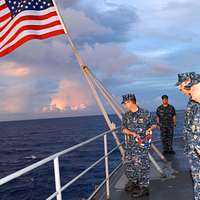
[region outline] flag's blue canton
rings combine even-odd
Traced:
[[[25,10],[36,10],[38,11],[46,9],[52,6],[53,6],[53,4],[52,0],[6,0],[6,2],[12,14],[12,17],[16,16],[16,15]]]

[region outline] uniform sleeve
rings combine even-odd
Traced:
[[[183,134],[184,144],[185,142],[184,147],[184,153],[186,153],[186,155],[189,151],[188,136],[187,137],[188,127],[187,129],[188,123],[188,115],[189,109],[191,105],[191,99],[190,99],[187,105],[184,116],[184,123],[183,130]]]
[[[187,140],[188,142],[187,135],[186,127],[187,119],[187,114],[185,111],[184,120],[183,133],[183,138],[185,143],[184,146],[184,152],[187,153],[188,151],[188,144]]]
[[[192,142],[194,147],[200,151],[200,108],[195,115],[193,119],[192,128],[192,132],[193,138]]]
[[[160,117],[160,111],[159,106],[156,111],[157,118],[158,117]]]
[[[200,151],[200,125],[198,125],[197,127],[196,125],[196,129],[197,130],[193,131],[193,142],[192,142],[194,147]]]
[[[121,130],[123,131],[123,129],[127,128],[127,118],[125,114],[124,114],[122,118]]]

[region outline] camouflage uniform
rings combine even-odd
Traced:
[[[163,150],[169,152],[167,151],[172,151],[173,137],[174,133],[173,116],[177,115],[176,114],[175,108],[171,105],[167,105],[169,106],[165,107],[162,105],[158,107],[156,113],[159,118],[159,123],[161,135],[162,142],[163,148]]]
[[[194,182],[194,199],[196,200],[200,200],[200,175],[199,177],[200,169],[200,156],[198,152],[199,151],[200,153],[200,103],[194,102],[193,100],[188,121],[188,125],[187,138],[189,150],[188,149],[188,154],[189,162],[191,167],[192,175]],[[192,74],[191,78],[191,82],[184,88],[189,89],[194,85],[200,83],[200,75],[198,74]]]
[[[197,105],[197,103],[190,98],[188,103],[187,106],[185,113],[184,121],[183,136],[185,142],[184,153],[187,155],[189,155],[189,153],[191,150],[189,149],[189,145],[192,138],[191,137],[191,121],[193,117],[192,117],[194,113],[195,108]]]
[[[190,127],[190,134],[187,135],[189,136],[188,139],[189,151],[188,155],[189,161],[191,167],[192,175],[194,182],[194,192],[195,200],[200,200],[200,179],[199,175],[200,169],[200,157],[197,152],[197,148],[200,152],[200,104],[198,103],[197,102],[195,107],[193,107],[193,110],[191,114]]]
[[[184,119],[183,136],[185,142],[184,153],[187,155],[189,155],[190,150],[189,148],[189,144],[191,140],[191,133],[190,126],[193,113],[194,107],[195,109],[196,102],[195,102],[190,98],[188,103],[187,106],[185,113]],[[193,79],[196,75],[196,73],[194,72],[187,72],[179,74],[178,75],[178,83],[177,81],[176,86],[178,86],[182,84],[185,81]]]
[[[149,183],[150,173],[150,163],[148,154],[149,150],[149,148],[145,148],[141,146],[137,143],[133,137],[129,137],[129,139],[126,144],[125,149],[125,156],[124,163],[125,173],[129,181],[135,184],[137,184],[144,187],[148,187]],[[122,130],[126,128],[131,131],[133,132],[137,132],[140,136],[142,140],[145,140],[146,130],[152,126],[153,122],[153,120],[150,113],[140,108],[139,108],[137,112],[135,112],[127,111],[123,117],[122,124]]]

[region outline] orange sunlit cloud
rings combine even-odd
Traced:
[[[43,112],[59,111],[63,112],[68,110],[75,111],[83,110],[87,108],[91,103],[91,98],[88,90],[83,87],[80,82],[76,81],[62,80],[59,84],[58,91],[51,99],[51,101],[49,105],[44,107],[43,110]]]

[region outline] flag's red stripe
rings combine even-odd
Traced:
[[[4,21],[10,17],[11,17],[11,14],[9,13],[5,14],[4,16],[0,17],[0,23]]]
[[[41,25],[27,25],[22,27],[18,29],[16,33],[3,45],[0,49],[7,45],[7,44],[11,42],[15,39],[16,39],[17,36],[21,33],[26,30],[34,30],[38,31],[36,30],[41,30],[53,27],[59,25],[60,25],[60,21],[53,21],[55,22],[51,22],[47,24]]]
[[[4,4],[0,6],[0,11],[7,8],[7,4]]]
[[[7,54],[8,54],[13,51],[20,46],[26,42],[32,39],[40,39],[40,40],[49,38],[50,37],[56,36],[57,35],[64,34],[64,30],[58,30],[44,34],[40,35],[31,34],[33,35],[28,35],[16,42],[15,44],[1,52],[0,53],[0,57],[5,56]]]
[[[12,19],[11,17],[10,20],[9,20],[4,24],[2,28],[0,28],[0,32],[9,24]]]
[[[21,22],[27,20],[27,21],[32,20],[39,20],[39,22],[42,18],[42,20],[47,19],[53,16],[56,16],[56,13],[52,14],[54,13],[50,13],[44,16],[39,17],[41,18],[37,18],[40,16],[25,16],[20,18],[9,28],[7,32],[4,33],[0,39],[0,42],[2,42],[13,29]],[[1,28],[0,30],[1,32]]]
[[[16,25],[25,20],[42,20],[47,19],[54,16],[58,16],[57,15],[56,11],[52,11],[54,12],[51,12],[47,14],[40,16],[29,15],[23,16],[17,19],[10,28],[5,34],[8,34]],[[5,26],[1,28],[0,29],[0,33],[5,27]]]

